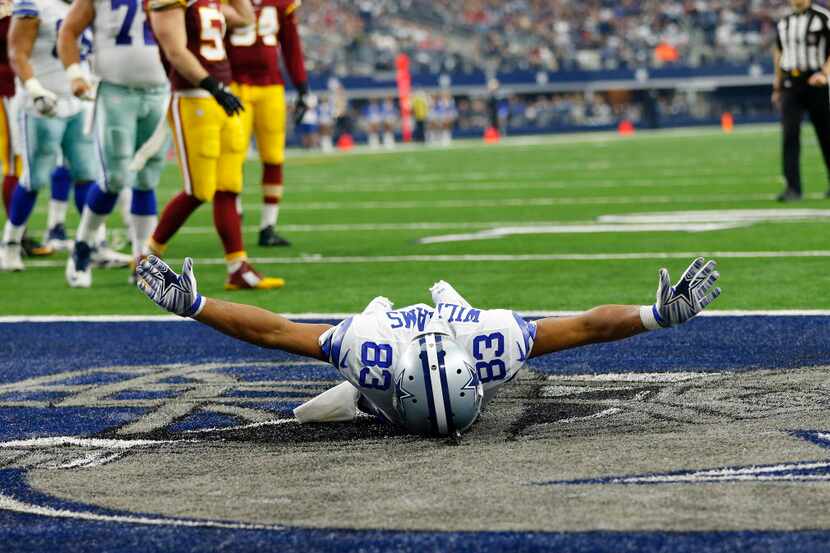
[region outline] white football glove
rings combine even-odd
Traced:
[[[176,274],[165,262],[155,256],[150,256],[136,268],[137,280],[137,286],[153,301],[162,308],[183,317],[195,317],[200,313],[205,303],[204,298],[198,293],[196,280],[193,271],[193,258],[187,257],[184,262],[181,275]]]
[[[41,115],[47,117],[52,117],[56,114],[58,98],[56,94],[44,87],[36,78],[32,77],[24,83],[24,87],[31,98],[35,109]]]
[[[695,316],[720,295],[721,291],[715,284],[720,275],[716,269],[716,263],[713,259],[707,262],[701,257],[694,260],[683,274],[675,286],[671,285],[670,277],[667,269],[661,268],[659,272],[659,281],[655,304],[651,306],[642,306],[640,312],[641,320],[645,328],[651,330],[679,325],[687,321]]]

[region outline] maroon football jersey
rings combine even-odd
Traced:
[[[250,27],[235,29],[228,35],[226,41],[234,82],[261,86],[285,83],[278,59],[282,55],[292,81],[296,85],[307,82],[295,13],[300,4],[300,0],[253,0],[253,6],[255,11],[256,23]]]
[[[205,70],[216,79],[226,84],[231,83],[231,70],[224,43],[226,24],[224,16],[221,12],[221,6],[219,0],[193,0],[189,3],[185,0],[148,0],[147,7],[151,10],[160,10],[181,8],[185,10],[185,29],[187,37],[187,47],[196,57]],[[174,91],[198,88],[198,83],[192,83],[179,73],[167,60],[163,60],[166,67],[170,67],[169,78]]]
[[[7,97],[14,96],[15,92],[15,76],[10,65],[8,56],[7,41],[8,33],[11,22],[12,4],[12,0],[0,0],[0,96]]]

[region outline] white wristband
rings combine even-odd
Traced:
[[[654,309],[655,309],[653,305],[646,306],[640,306],[640,318],[643,325],[647,330],[657,330],[663,328],[658,322],[655,316]]]
[[[78,63],[74,63],[66,68],[66,72],[68,77],[70,81],[77,79],[87,80],[86,75],[84,71]]]

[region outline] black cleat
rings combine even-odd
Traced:
[[[789,188],[787,188],[781,193],[777,196],[776,200],[779,202],[789,202],[800,201],[802,198],[802,193]]]
[[[21,245],[24,255],[28,257],[33,257],[48,256],[54,253],[53,249],[48,246],[43,244],[35,239],[24,234],[24,235],[21,241]]]
[[[289,246],[292,244],[277,233],[273,226],[268,226],[260,230],[258,245],[264,247],[285,246]]]

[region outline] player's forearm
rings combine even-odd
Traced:
[[[645,331],[640,315],[640,306],[622,305],[604,305],[592,309],[575,317],[542,319],[536,323],[536,336],[530,356],[535,357],[553,352],[594,343],[614,341],[630,337]]]
[[[58,54],[62,64],[66,68],[76,64],[80,63],[80,49],[77,43],[77,39],[79,35],[73,35],[71,31],[62,26],[59,33],[57,45]]]
[[[280,350],[317,359],[324,359],[317,339],[330,325],[305,324],[293,322],[279,315],[257,307],[204,297],[205,305],[195,319],[227,335],[261,347]]]
[[[78,41],[85,29],[91,25],[94,19],[94,8],[92,0],[75,0],[59,28],[57,44],[58,56],[65,68],[80,63],[81,59]]]
[[[8,41],[8,52],[9,62],[14,72],[21,81],[25,83],[34,76],[33,68],[30,62],[31,53],[33,48],[39,24],[38,20],[33,18],[15,18],[12,22],[7,39]]]
[[[298,31],[296,18],[292,13],[284,19],[279,31],[278,36],[286,67],[294,85],[301,93],[308,93],[308,79],[306,69],[304,63],[304,58],[300,36]]]
[[[185,30],[184,10],[175,8],[159,11],[151,11],[149,15],[152,28],[157,40],[170,64],[175,68],[178,73],[184,77],[195,86],[199,86],[200,82],[209,75],[194,54],[187,49],[187,36]]]

